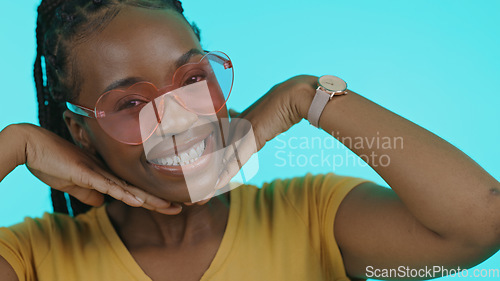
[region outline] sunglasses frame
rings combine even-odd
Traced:
[[[231,93],[234,82],[234,68],[231,60],[228,55],[223,52],[219,51],[208,51],[204,50],[205,53],[199,62],[185,64],[185,65],[192,64],[196,64],[200,62],[204,59],[209,55],[212,55],[212,58],[216,58],[213,60],[219,63],[224,66],[224,70],[225,69],[233,68],[232,75],[231,86],[230,86],[228,95],[224,102],[215,114],[219,112],[224,107],[228,100]],[[102,96],[109,92],[104,92],[98,99],[94,108],[94,109],[84,106],[76,104],[70,102],[66,102],[66,106],[68,110],[75,114],[93,119],[97,119],[105,117],[105,112],[97,110],[97,104]],[[137,145],[142,144],[145,140],[139,143],[133,142],[129,142],[121,140],[116,139],[115,137],[111,136],[118,141],[127,144]],[[140,83],[144,83],[149,84],[156,88],[154,84],[146,81],[142,81],[135,84],[130,87],[132,87]],[[162,93],[164,88],[158,90],[159,96],[164,95],[160,93]],[[219,53],[226,55],[227,59],[217,54]],[[168,86],[164,87],[168,89]]]

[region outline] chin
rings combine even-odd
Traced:
[[[213,130],[198,137],[191,139],[189,143],[181,145],[174,155],[167,153],[161,154],[158,149],[152,152],[157,152],[153,158],[145,161],[146,168],[156,182],[153,194],[161,194],[163,199],[179,202],[196,202],[204,199],[215,192],[215,188],[222,166],[222,160],[225,151],[222,147],[222,143],[220,134]]]

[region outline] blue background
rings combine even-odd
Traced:
[[[350,89],[420,125],[437,134],[462,150],[496,178],[500,178],[499,151],[500,135],[499,125],[500,47],[500,1],[491,0],[461,1],[456,0],[380,1],[228,1],[191,1],[185,0],[183,4],[187,18],[196,22],[202,31],[202,43],[206,49],[226,51],[232,59],[235,67],[235,84],[228,105],[237,110],[244,109],[277,83],[299,74],[335,74],[347,81]],[[29,122],[38,124],[32,66],[35,55],[35,34],[36,8],[40,1],[3,1],[0,13],[1,58],[0,76],[2,101],[0,105],[0,129],[12,123]],[[323,148],[305,142],[314,138],[324,140],[329,136],[303,121],[268,144],[259,154],[260,162],[259,174],[250,181],[257,184],[277,178],[302,175],[308,172],[318,173],[331,172],[367,178],[385,186],[384,181],[369,167],[358,162],[335,168],[331,165],[315,166],[303,161],[307,155],[320,154]],[[25,216],[38,216],[51,209],[48,188],[29,173],[25,167],[19,167],[0,183],[0,225],[5,226],[21,221]],[[284,151],[304,155],[302,159],[282,165],[283,159],[275,153],[285,146]],[[500,253],[481,264],[478,268],[500,268]],[[339,145],[333,153],[344,155],[349,152]],[[310,146],[306,149],[293,148],[301,144]],[[289,138],[307,136],[302,140]],[[447,278],[465,280],[470,278]]]

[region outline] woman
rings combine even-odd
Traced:
[[[66,101],[76,106],[93,108],[114,81],[131,82],[127,77],[140,77],[124,88],[143,82],[164,86],[177,68],[174,63],[184,57],[184,64],[198,62],[205,54],[199,43],[196,31],[185,22],[179,2],[141,1],[137,3],[119,4],[98,1],[64,4],[45,2],[39,8],[39,54],[35,68],[42,126],[68,138],[55,120],[62,114],[70,136],[80,149],[44,129],[27,124],[10,126],[0,133],[1,152],[8,160],[1,163],[2,178],[18,165],[26,163],[33,173],[52,187],[69,193],[84,203],[96,206],[103,203],[102,192],[118,199],[75,220],[62,215],[48,216],[43,220],[18,226],[9,231],[3,229],[0,269],[11,280],[37,277],[41,280],[59,278],[106,279],[172,280],[287,279],[336,280],[366,277],[366,267],[391,268],[404,264],[416,269],[438,264],[448,268],[474,265],[498,250],[499,183],[458,150],[434,135],[370,102],[353,92],[334,98],[326,105],[319,121],[320,127],[341,137],[402,136],[406,146],[417,149],[389,151],[392,165],[385,166],[375,162],[370,163],[394,191],[357,179],[327,175],[272,182],[260,191],[243,187],[193,205],[179,181],[170,180],[147,161],[143,147],[118,140],[98,121],[62,107]],[[317,87],[317,77],[297,76],[278,85],[239,116],[252,124],[258,148],[308,115]],[[41,56],[45,57],[47,68],[47,87],[42,78]],[[192,129],[193,122],[186,122],[175,135],[181,136]],[[374,149],[350,147],[355,153],[369,155]],[[227,116],[224,108],[216,114],[219,120]],[[74,211],[86,209],[73,200]],[[106,232],[107,244],[98,239]],[[238,221],[233,214],[247,215]],[[397,239],[386,234],[398,232]],[[41,224],[41,229],[27,228]],[[297,243],[303,236],[310,239]],[[242,220],[256,225],[242,224]]]

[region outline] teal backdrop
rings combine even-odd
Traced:
[[[435,133],[462,150],[498,180],[500,176],[499,123],[500,89],[500,1],[421,0],[415,1],[366,0],[334,1],[257,0],[251,1],[183,1],[187,19],[196,22],[202,31],[202,43],[206,49],[226,51],[232,59],[235,69],[235,83],[228,105],[237,110],[244,109],[266,92],[275,84],[298,74],[335,74],[347,81],[350,89]],[[0,130],[11,123],[28,122],[38,124],[32,65],[35,55],[35,31],[36,11],[39,1],[25,0],[21,1],[3,1],[0,16],[1,45],[0,76],[1,81]],[[303,121],[267,144],[259,154],[260,168],[257,175],[249,181],[257,185],[275,178],[303,175],[308,172],[317,173],[333,172],[367,178],[383,185],[387,184],[370,167],[354,158],[341,144],[332,141],[327,134]],[[23,165],[17,168],[0,183],[0,226],[7,226],[21,221],[26,216],[39,216],[46,211],[52,211],[48,187],[33,177]],[[500,253],[477,266],[479,270],[500,269]],[[475,278],[445,277],[454,280],[466,280]],[[483,280],[499,280],[492,277]],[[336,154],[336,162],[331,161]]]

